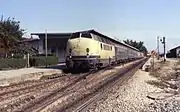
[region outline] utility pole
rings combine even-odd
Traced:
[[[164,63],[166,60],[166,49],[165,51],[166,46],[165,37],[163,37],[164,50]]]
[[[158,56],[158,61],[159,59],[159,36],[157,36],[157,44]]]
[[[47,30],[45,30],[45,50],[46,60],[45,58],[46,62],[46,69],[47,67]]]

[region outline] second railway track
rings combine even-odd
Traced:
[[[132,76],[137,70],[138,69],[146,62],[144,61],[139,64],[135,64],[134,68],[132,68],[129,70],[124,70],[124,72],[116,76],[111,78],[102,88],[94,93],[90,96],[85,99],[81,102],[80,101],[78,105],[77,103],[74,107],[71,107],[65,111],[69,112],[67,111],[78,112],[84,112],[88,111],[89,107],[90,107],[96,102],[102,99],[104,98],[102,97],[105,97],[108,92],[111,91],[112,87],[114,87],[116,85],[120,85],[122,84],[130,78],[132,77]],[[121,75],[122,74],[124,75]]]
[[[3,104],[1,100],[0,103],[0,111],[24,111],[28,112],[35,111],[64,111],[75,110],[79,111],[83,110],[87,108],[88,107],[86,106],[91,104],[88,102],[92,102],[95,101],[91,99],[97,99],[98,99],[96,95],[96,93],[100,91],[101,89],[107,85],[115,84],[115,79],[119,77],[114,71],[110,69],[110,70],[105,69],[98,71],[94,71],[87,73],[82,74],[78,76],[66,76],[60,77],[56,79],[52,79],[46,82],[47,81],[33,84],[35,85],[24,87],[25,88],[13,89],[9,89],[6,94],[2,92],[1,94],[0,92],[2,98],[8,98],[8,94],[9,96],[9,100],[5,99]],[[111,75],[105,74],[106,70],[110,71]],[[82,103],[83,101],[87,101],[86,103]],[[10,99],[14,97],[15,97],[14,100]],[[91,96],[96,96],[93,98],[91,98]],[[64,79],[63,78],[63,77],[69,77]],[[137,63],[139,61],[135,61],[137,65]],[[126,69],[131,69],[127,67]],[[132,64],[132,66],[136,66],[134,65]],[[129,71],[124,70],[127,72]]]
[[[0,94],[0,111],[4,112],[5,111],[9,110],[12,111],[16,110],[19,111],[19,109],[23,106],[21,105],[26,105],[26,103],[30,103],[35,101],[34,100],[44,98],[49,97],[49,95],[47,95],[44,93],[55,92],[56,90],[63,91],[63,89],[67,88],[72,85],[76,83],[80,80],[84,78],[84,77],[98,71],[91,71],[91,72],[79,74],[78,76],[69,76],[71,75],[59,77],[54,79],[40,80],[39,82],[37,81],[28,81],[27,84],[25,83],[26,82],[13,85],[10,85],[6,87],[1,87],[2,91]]]

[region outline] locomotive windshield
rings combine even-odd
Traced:
[[[70,38],[71,39],[78,38],[82,37],[80,38],[92,38],[91,34],[87,32],[79,33],[81,32],[75,32],[77,33],[73,33]]]
[[[78,31],[77,33],[73,33],[70,38],[70,39],[79,38],[80,38],[80,33]]]
[[[91,33],[85,32],[81,34],[81,37],[84,38],[92,38],[90,34]]]

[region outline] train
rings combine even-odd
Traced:
[[[138,59],[143,58],[143,53],[141,52],[137,49],[131,46],[112,38],[102,34],[94,30],[87,30],[85,31],[81,31],[73,33],[72,34],[68,40],[66,50],[66,65],[68,69],[78,69],[85,68],[89,69],[94,68],[99,68],[104,67],[110,65],[122,63]]]

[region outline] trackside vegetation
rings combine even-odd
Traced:
[[[3,58],[5,59],[0,59],[0,70],[7,69],[13,69],[11,68],[15,69],[22,68],[26,67],[27,63],[27,60],[25,59],[13,59]]]
[[[46,57],[44,56],[33,56],[35,57],[31,57],[30,60],[30,66],[45,66],[46,64]],[[47,56],[47,65],[54,65],[58,64],[58,58],[54,56]]]
[[[14,69],[23,68],[27,67],[28,62],[27,59],[19,58],[4,58],[0,59],[0,70],[9,69]],[[30,67],[34,67],[45,66],[46,64],[46,57],[44,56],[32,56],[34,57],[30,57],[29,63],[30,61]],[[48,56],[47,59],[47,65],[49,66],[58,64],[58,58],[54,56]]]

